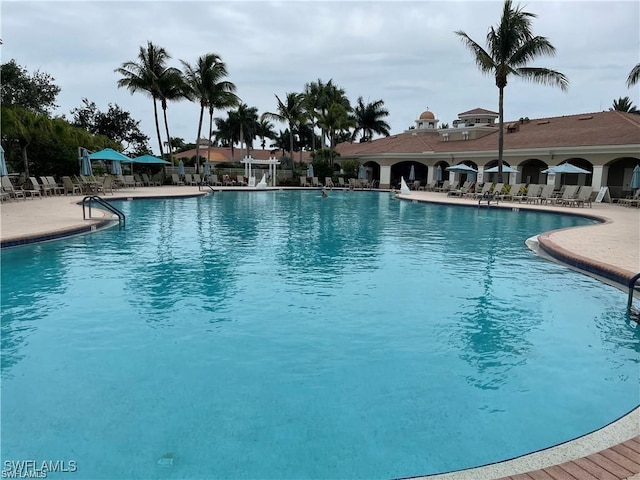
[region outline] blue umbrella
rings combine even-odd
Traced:
[[[88,156],[89,160],[117,161],[131,162],[131,159],[125,155],[117,151],[110,148],[106,148],[100,151],[92,153]],[[87,151],[83,148],[84,155],[87,155]]]
[[[362,165],[360,165],[358,172],[358,179],[365,179],[366,177],[365,167]]]
[[[446,170],[451,172],[458,173],[477,173],[477,170],[465,164],[458,164],[460,165],[451,166],[446,168]]]
[[[436,179],[438,182],[442,181],[442,177],[443,173],[442,168],[439,164],[436,169]]]
[[[160,158],[147,154],[140,156],[127,160],[133,163],[144,164],[154,164],[171,165],[171,162],[166,161]]]
[[[591,173],[589,171],[576,166],[570,163],[564,163],[557,166],[551,167],[547,169],[542,171],[541,173],[553,173],[558,174],[567,173],[571,174],[576,173],[587,174]]]
[[[8,174],[7,167],[6,167],[4,151],[2,147],[0,145],[0,176],[7,176]]]
[[[631,186],[632,189],[640,189],[640,165],[636,165],[636,166],[633,171],[632,175]]]
[[[121,162],[117,161],[112,161],[111,164],[111,173],[114,175],[122,175],[122,171]]]
[[[183,176],[185,173],[185,169],[184,164],[182,160],[180,160],[178,166],[178,175],[179,175]]]
[[[313,164],[311,163],[309,163],[307,170],[307,177],[311,177],[310,178],[314,177],[314,171]]]
[[[503,173],[518,173],[518,170],[514,168],[507,165],[503,165],[503,170],[502,168]],[[498,166],[496,166],[488,169],[484,170],[484,173],[498,173]]]
[[[415,181],[415,170],[414,165],[411,165],[409,176],[409,181]]]
[[[203,172],[205,176],[209,176],[210,174],[211,166],[209,162],[207,160],[204,164],[204,170]]]
[[[89,157],[88,152],[86,149],[82,149],[81,164],[80,174],[83,175],[88,176],[92,176],[93,174],[92,170],[91,161]]]

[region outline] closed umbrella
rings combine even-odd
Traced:
[[[631,188],[635,190],[640,188],[640,165],[636,165],[636,166],[633,171],[632,176],[631,184]]]
[[[204,164],[204,168],[203,172],[205,176],[209,176],[210,175],[211,167],[210,163],[207,160]]]
[[[366,177],[366,173],[365,169],[363,165],[360,165],[358,172],[358,179],[365,179]]]
[[[436,180],[441,183],[443,174],[442,168],[439,164],[436,169]]]
[[[0,176],[6,176],[9,174],[8,173],[5,160],[5,156],[3,148],[0,145]]]
[[[111,164],[111,173],[114,175],[122,175],[122,171],[121,162],[117,161],[112,161]]]
[[[91,161],[89,158],[88,152],[84,148],[83,151],[81,159],[80,174],[82,175],[89,176],[93,176]]]
[[[185,173],[185,169],[184,164],[182,160],[180,160],[178,166],[178,175],[179,175],[183,176]]]
[[[409,181],[415,181],[415,170],[414,165],[411,165],[409,176]]]
[[[313,164],[311,163],[309,163],[307,170],[307,177],[313,178],[314,176],[314,171]]]

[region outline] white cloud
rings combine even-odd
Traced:
[[[104,110],[109,103],[116,103],[137,118],[155,146],[152,104],[149,98],[117,88],[114,69],[137,56],[140,47],[151,41],[165,48],[173,57],[172,64],[180,67],[179,58],[193,64],[202,53],[220,53],[243,101],[261,112],[275,109],[275,94],[302,90],[307,82],[332,79],[345,90],[353,102],[360,96],[369,101],[384,99],[393,133],[407,129],[427,106],[441,121],[451,123],[458,113],[476,107],[497,110],[497,90],[492,79],[479,73],[469,53],[453,32],[462,29],[482,45],[489,26],[497,22],[503,5],[497,1],[348,1],[252,1],[197,2],[97,1],[4,1],[2,5],[2,62],[14,59],[31,72],[37,69],[51,74],[62,89],[58,102],[63,114],[79,106],[84,96]],[[557,57],[540,59],[534,64],[563,71],[571,82],[569,93],[512,79],[505,93],[505,117],[510,118],[560,115],[607,109],[618,96],[630,96],[636,105],[640,104],[639,91],[625,88],[628,73],[638,61],[640,8],[637,1],[528,1],[524,8],[539,15],[532,25],[536,34],[547,36],[557,49]],[[195,140],[199,106],[182,102],[168,107],[172,135]]]

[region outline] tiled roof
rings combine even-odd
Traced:
[[[505,122],[504,147],[505,151],[517,149],[588,146],[603,146],[640,144],[640,115],[614,111],[601,112],[534,119],[522,123],[515,121]],[[498,130],[496,125],[496,131],[476,139],[443,141],[437,132],[408,132],[362,144],[341,144],[336,148],[342,156],[386,154],[385,153],[459,152],[470,151],[497,151]],[[518,130],[507,132],[506,126],[512,123],[518,125]]]
[[[246,149],[242,148],[234,148],[233,157],[232,161],[231,147],[211,147],[209,159],[211,163],[240,162],[246,155]],[[275,150],[251,149],[250,153],[253,158],[262,160],[266,160],[272,157],[281,158],[281,151]],[[175,159],[196,157],[196,149],[190,150],[174,154]],[[207,158],[207,146],[201,146],[199,153],[202,158]],[[303,152],[302,161],[307,162],[310,157],[310,152]],[[294,161],[300,161],[300,152],[294,152]]]

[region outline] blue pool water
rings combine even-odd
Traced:
[[[373,192],[332,192],[326,200],[315,191],[219,193],[207,198],[117,202],[127,215],[127,228],[2,251],[2,460],[76,461],[78,479],[151,478],[299,479],[391,478],[451,471],[514,457],[586,434],[625,414],[638,404],[639,329],[625,319],[626,294],[532,254],[524,245],[525,239],[542,231],[590,224],[588,220],[557,215],[407,203]],[[70,478],[68,474],[49,472],[49,478]]]

